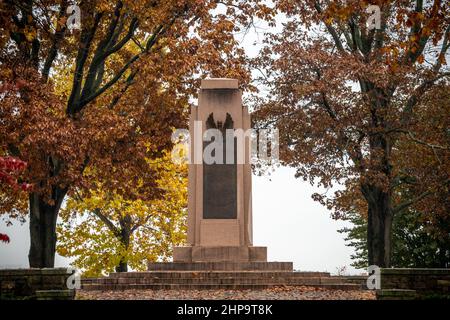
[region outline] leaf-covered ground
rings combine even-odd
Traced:
[[[330,290],[319,288],[298,286],[294,287],[279,287],[262,290],[136,290],[114,291],[84,291],[82,290],[77,292],[77,299],[102,300],[140,300],[195,299],[201,300],[208,299],[245,300],[347,300],[371,300],[375,299],[375,294],[373,291],[361,290],[350,291]]]

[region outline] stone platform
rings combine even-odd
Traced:
[[[232,271],[219,270],[214,271],[202,270],[179,271],[166,269],[143,272],[111,273],[109,277],[85,279],[82,280],[82,290],[91,291],[120,290],[213,290],[221,289],[228,290],[257,290],[280,286],[305,286],[339,290],[360,290],[364,287],[360,281],[351,281],[347,278],[330,276],[330,274],[325,272],[301,272],[283,271],[279,270],[275,271],[248,271],[250,270]],[[204,268],[207,264],[191,264],[192,268],[200,267]],[[170,264],[155,264],[151,267],[166,267]],[[273,267],[278,262],[271,262]],[[278,267],[284,267],[287,265],[278,265]],[[182,265],[175,264],[171,264],[180,267]],[[227,267],[232,267],[228,263]],[[211,267],[211,263],[207,266]]]
[[[221,289],[228,290],[257,290],[280,286],[305,286],[341,290],[361,290],[366,279],[353,279],[332,276],[327,272],[303,272],[293,271],[293,262],[241,261],[197,261],[195,262],[148,262],[148,271],[142,272],[111,273],[108,277],[82,280],[82,289],[88,291],[123,290],[213,290]]]

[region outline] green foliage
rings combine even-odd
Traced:
[[[358,269],[367,269],[368,264],[367,237],[367,220],[358,213],[353,212],[349,213],[345,220],[347,220],[353,224],[353,227],[345,227],[337,231],[342,234],[346,234],[346,237],[343,239],[346,241],[346,245],[355,249],[355,254],[350,255],[353,262],[350,265]]]
[[[410,210],[401,212],[394,216],[393,222],[392,243],[392,267],[416,267],[441,268],[450,266],[450,221],[440,221],[439,226],[433,225],[433,229],[429,228],[429,223],[423,221],[423,215],[419,212]],[[353,212],[348,215],[347,220],[354,225],[350,228],[343,228],[337,232],[347,234],[345,239],[347,246],[355,248],[355,254],[350,257],[353,261],[352,266],[359,269],[366,269],[368,265],[367,240],[367,221],[365,217],[357,213]],[[440,228],[436,232],[436,227]]]

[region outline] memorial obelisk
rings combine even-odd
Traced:
[[[209,145],[204,140],[206,129],[217,129],[224,133],[226,129],[235,131],[241,129],[245,131],[251,128],[250,116],[247,108],[242,106],[242,94],[236,79],[204,79],[201,83],[197,106],[192,108],[189,125],[190,139],[190,158],[188,178],[188,226],[187,246],[174,248],[174,262],[267,262],[267,247],[256,247],[252,245],[251,164],[251,157],[250,153],[251,143],[248,137],[244,139],[234,139],[234,155],[231,155],[232,163],[226,161],[228,149],[224,138],[223,162],[209,163],[203,158],[203,152]],[[237,161],[237,150],[244,150],[244,161]]]

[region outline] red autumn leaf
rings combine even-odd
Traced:
[[[9,243],[10,242],[10,238],[5,234],[1,234],[0,232],[0,241],[5,243]]]

